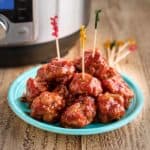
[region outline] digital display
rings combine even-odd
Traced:
[[[0,0],[0,10],[13,10],[14,8],[14,0]]]

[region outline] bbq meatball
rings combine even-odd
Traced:
[[[96,113],[96,108],[95,103],[93,98],[89,96],[80,96],[79,99],[77,99],[75,103],[68,107],[66,109],[63,113],[61,117],[61,125],[65,127],[72,128],[80,128],[85,126],[89,124],[94,120]]]
[[[94,58],[92,55],[92,51],[86,51],[85,54],[84,63],[85,61],[85,71],[90,74],[96,77],[99,77],[100,73],[101,75],[101,70],[103,70],[103,69],[108,67],[108,64],[105,59],[101,54],[101,53],[97,51],[96,50]],[[82,58],[79,58],[75,60],[74,63],[77,69],[77,70],[82,71]]]
[[[56,81],[65,83],[69,80],[70,80],[75,70],[75,68],[72,62],[70,61],[68,61],[64,59],[57,60],[59,59],[53,59],[51,62],[45,65],[44,65],[40,68],[39,69],[37,73],[37,76],[41,78],[45,81],[47,81],[56,80]]]
[[[47,83],[43,81],[40,80],[40,78],[36,78],[34,79],[30,78],[27,80],[26,89],[25,97],[24,101],[27,102],[31,103],[36,96],[40,95],[41,92],[47,91],[48,87]]]
[[[99,80],[102,80],[110,78],[114,76],[122,77],[120,75],[114,68],[110,67],[105,67],[101,69],[99,73],[96,74],[98,75],[96,75]]]
[[[85,73],[84,76],[84,77],[83,79],[82,73],[77,73],[75,74],[74,75],[74,76],[71,82],[69,87],[70,91],[73,95],[81,94],[85,94],[93,96],[98,96],[101,92],[102,94],[102,90],[101,83],[98,79],[94,77],[89,74]]]
[[[66,87],[68,86],[61,84],[63,85],[59,85],[52,91],[55,92],[62,96],[66,101],[66,106],[70,106],[77,98],[69,92],[68,88]]]
[[[41,93],[39,96],[34,99],[32,104],[31,107],[31,116],[37,119],[45,121],[50,123],[53,122],[57,121],[58,118],[59,120],[60,114],[62,110],[65,106],[65,101],[59,94],[52,92],[46,92],[48,91]]]
[[[62,84],[60,85],[59,85],[52,91],[58,93],[60,95],[65,98],[68,98],[69,94],[69,92],[66,86]]]
[[[125,100],[125,108],[127,109],[129,107],[131,99],[134,97],[134,93],[133,92],[125,82],[120,76],[113,76],[113,77],[103,80],[102,81],[103,88],[108,91],[115,94],[119,94],[123,96],[124,96]]]
[[[48,67],[48,63],[43,65],[38,69],[36,77],[38,77],[42,79],[44,82],[46,80],[47,81],[48,76],[47,78]]]
[[[124,103],[124,99],[121,95],[117,94],[116,94],[104,93],[106,94],[101,94],[98,98],[97,100],[98,114],[99,121],[103,123],[107,123],[115,120],[119,120],[120,118],[124,116],[125,112]]]

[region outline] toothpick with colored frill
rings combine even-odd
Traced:
[[[56,44],[57,56],[59,60],[60,58],[60,53],[59,42],[59,38],[58,34],[59,30],[58,25],[58,16],[55,16],[50,18],[50,22],[52,26],[53,30],[52,34],[55,38]]]
[[[125,43],[122,47],[124,46],[125,47],[121,49],[121,47],[119,53],[117,56],[118,56],[114,62],[113,65],[115,65],[125,58],[132,52],[133,52],[137,50],[137,45],[135,40],[129,40],[126,45]]]
[[[97,34],[97,30],[98,22],[100,21],[99,17],[99,13],[100,14],[102,10],[96,10],[95,17],[95,24],[94,37],[93,50],[93,54],[92,55],[94,58],[96,48]]]
[[[85,26],[82,25],[80,29],[80,44],[82,51],[82,77],[84,80],[85,71],[85,67],[84,58],[85,48],[86,34],[86,30]]]

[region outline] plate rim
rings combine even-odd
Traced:
[[[29,75],[37,71],[37,69],[41,66],[37,66],[24,72],[17,77],[11,84],[8,91],[8,96],[7,98],[8,104],[11,109],[16,115],[18,117],[21,119],[25,122],[33,126],[46,131],[60,134],[73,135],[90,135],[99,134],[112,131],[116,129],[118,129],[125,125],[126,125],[132,121],[134,119],[135,119],[142,109],[144,103],[143,98],[144,100],[144,97],[141,90],[138,85],[134,82],[134,80],[129,77],[124,73],[121,73],[121,75],[124,79],[128,83],[132,86],[133,90],[137,92],[135,94],[136,96],[136,105],[134,109],[127,117],[123,118],[120,120],[106,125],[108,126],[99,127],[91,129],[87,128],[74,129],[59,127],[54,126],[50,124],[44,124],[44,123],[34,119],[32,117],[25,115],[22,111],[18,111],[21,109],[18,109],[17,105],[15,105],[15,101],[13,100],[12,96],[14,93],[14,88],[17,87],[17,84],[20,83],[20,80],[25,77],[27,76],[31,77]]]

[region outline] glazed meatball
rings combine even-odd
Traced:
[[[120,74],[113,68],[111,67],[105,67],[101,69],[99,73],[97,73],[97,78],[100,80],[102,80],[110,78],[114,76],[117,76],[121,78]]]
[[[105,59],[101,54],[101,53],[97,51],[96,50],[94,58],[92,55],[92,51],[86,51],[85,54],[84,63],[85,61],[85,71],[90,74],[96,77],[99,77],[100,73],[101,75],[101,70],[103,70],[103,68],[107,68],[108,66],[108,64]],[[76,59],[74,62],[77,69],[78,70],[81,72],[82,70],[82,58],[78,58],[80,59]]]
[[[119,120],[120,118],[124,116],[125,112],[124,103],[124,98],[118,94],[116,94],[104,93],[106,94],[102,94],[98,97],[97,101],[98,113],[99,121],[103,123],[107,123],[115,120]]]
[[[52,91],[55,92],[62,96],[62,98],[63,96],[66,101],[66,106],[70,106],[77,98],[69,92],[68,88],[66,87],[68,86],[61,84],[63,85],[59,85]]]
[[[48,81],[55,80],[60,82],[65,83],[69,80],[70,80],[75,70],[75,68],[72,62],[70,61],[68,61],[64,59],[57,60],[59,59],[53,59],[51,62],[45,65],[44,65],[40,68],[39,69],[37,73],[37,76],[41,78],[45,81],[45,80]]]
[[[43,65],[38,69],[36,77],[38,77],[42,79],[43,81],[47,80],[45,81],[49,80],[46,78],[48,78],[46,74],[47,74],[48,70],[48,63]]]
[[[26,89],[25,97],[24,101],[27,102],[31,103],[36,96],[40,95],[41,92],[47,91],[48,87],[47,83],[43,81],[40,80],[40,78],[36,78],[34,79],[30,78],[27,80]]]
[[[63,113],[61,117],[61,125],[65,127],[72,128],[80,128],[85,126],[89,124],[94,120],[96,113],[96,108],[95,103],[93,98],[89,96],[80,96],[79,99],[77,99],[75,103],[68,107],[66,109]]]
[[[58,93],[60,95],[65,98],[68,98],[69,94],[69,92],[66,86],[62,84],[60,85],[59,85],[52,91]]]
[[[113,77],[103,80],[102,81],[103,88],[108,91],[115,94],[119,94],[123,96],[124,96],[125,100],[125,108],[127,109],[129,107],[131,99],[134,97],[134,93],[133,92],[125,82],[120,76],[113,76]]]
[[[82,73],[77,73],[75,74],[74,75],[74,76],[71,82],[69,87],[70,91],[73,95],[81,94],[85,94],[93,96],[98,96],[101,92],[102,94],[102,90],[101,83],[98,79],[94,77],[89,74],[85,73],[84,76],[84,77],[83,79]]]
[[[48,91],[41,93],[39,96],[34,99],[32,104],[31,107],[31,116],[37,119],[45,121],[50,123],[53,122],[57,121],[58,118],[59,120],[60,114],[62,110],[65,106],[65,101],[59,94],[52,92],[46,92]]]

